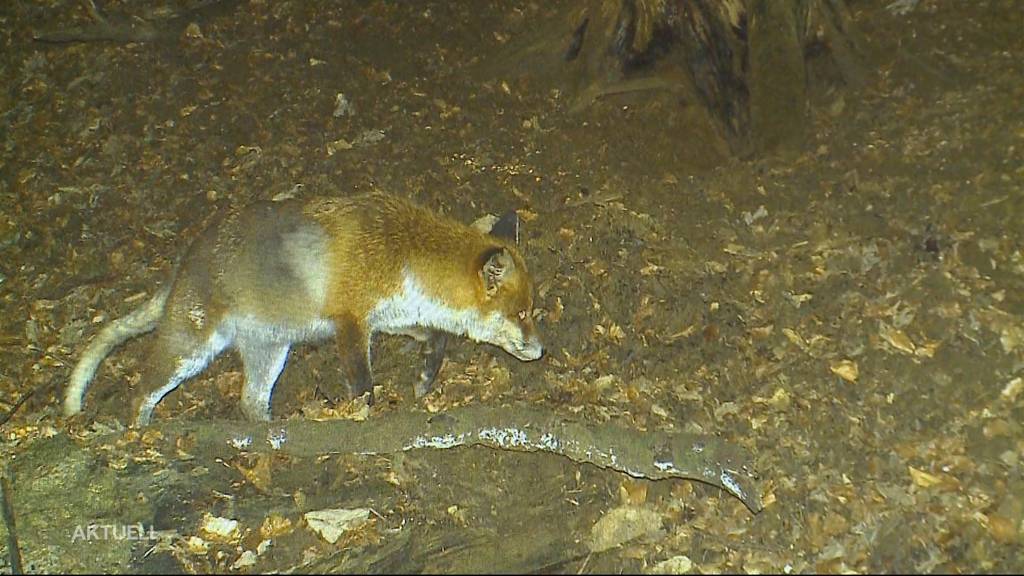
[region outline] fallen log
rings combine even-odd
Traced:
[[[166,422],[153,427],[165,440],[177,446],[192,446],[208,453],[220,453],[226,458],[241,451],[263,453],[276,452],[298,457],[313,457],[328,454],[348,453],[366,455],[394,453],[423,448],[445,449],[461,446],[483,446],[494,449],[528,452],[543,451],[562,455],[574,461],[619,471],[638,478],[658,479],[677,478],[695,480],[719,487],[742,501],[752,513],[758,513],[763,507],[749,456],[740,448],[713,436],[634,430],[610,423],[598,424],[574,421],[550,412],[527,407],[471,406],[436,414],[413,412],[395,413],[361,422],[345,420],[316,421],[296,420],[268,423],[226,422]]]

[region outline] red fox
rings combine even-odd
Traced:
[[[293,344],[335,337],[342,360],[342,375],[353,395],[368,393],[373,402],[370,350],[371,337],[377,332],[407,335],[428,342],[426,362],[414,391],[418,398],[429,392],[443,360],[447,334],[463,335],[474,341],[495,344],[522,361],[537,360],[544,351],[533,321],[533,282],[514,240],[504,237],[501,222],[488,234],[380,192],[347,198],[320,198],[261,203],[229,213],[208,227],[187,251],[170,282],[149,301],[125,317],[108,324],[88,346],[73,371],[63,399],[66,416],[80,413],[85,392],[100,363],[114,348],[132,337],[156,330],[132,409],[136,425],[146,426],[156,405],[180,384],[204,370],[215,357],[229,347],[237,348],[244,366],[245,382],[241,397],[241,410],[250,420],[269,421],[271,393]]]

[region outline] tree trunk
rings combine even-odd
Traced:
[[[860,85],[864,77],[859,39],[844,0],[591,0],[552,8],[540,21],[523,28],[533,29],[510,42],[508,57],[501,63],[507,71],[510,63],[524,72],[560,76],[577,112],[598,100],[626,92],[668,90],[690,105],[699,104],[721,146],[739,157],[800,146],[806,135],[811,91]]]

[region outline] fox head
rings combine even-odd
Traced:
[[[519,221],[516,212],[510,211],[494,223],[488,234],[504,242],[484,250],[477,258],[478,290],[482,297],[482,312],[485,320],[479,326],[479,334],[469,334],[471,338],[495,344],[519,359],[526,361],[539,359],[544,351],[533,320],[533,282],[522,257],[515,246],[519,243]]]
[[[455,244],[462,245],[452,250],[460,256],[446,263],[436,254],[406,271],[400,292],[379,304],[371,314],[378,329],[400,333],[409,325],[427,327],[498,346],[519,359],[526,361],[539,359],[545,352],[534,325],[533,282],[521,255],[511,239],[497,233],[500,223],[491,228],[490,237],[477,226],[470,234],[473,240],[467,242],[465,228],[457,228]],[[455,264],[454,269],[446,264]]]
[[[484,301],[482,307],[484,321],[481,325],[479,334],[470,333],[470,337],[497,345],[519,359],[526,361],[539,359],[544,351],[533,320],[533,283],[522,258],[512,247],[498,246],[486,250],[479,258],[479,279]]]

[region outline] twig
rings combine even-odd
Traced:
[[[605,189],[591,195],[566,201],[565,205],[573,208],[591,204],[603,207],[612,202],[621,200],[623,196],[622,192]]]
[[[680,80],[676,80],[669,77],[656,76],[634,78],[617,80],[609,83],[603,82],[595,82],[589,85],[581,91],[570,108],[571,113],[578,113],[606,97],[639,92],[658,91],[664,90],[671,93],[686,94],[687,86]]]
[[[0,420],[0,427],[7,423],[28,399],[35,395],[39,389],[52,384],[52,381],[47,383],[38,385],[28,392],[24,394],[16,401],[8,412]]]

